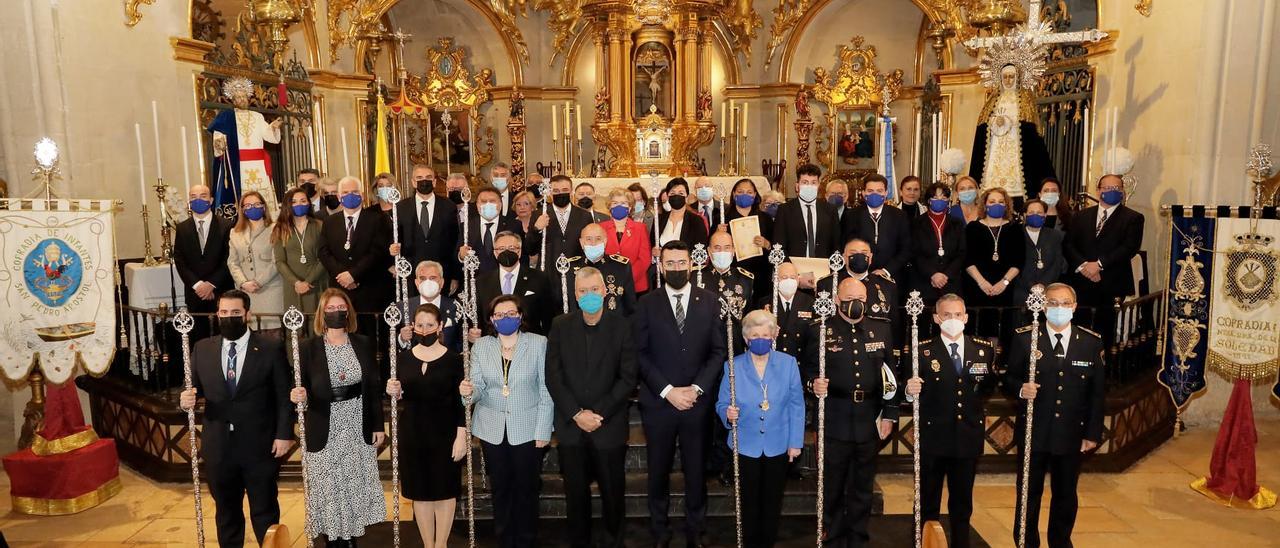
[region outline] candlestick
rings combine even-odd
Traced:
[[[345,133],[345,127],[340,127],[340,135],[342,146],[344,172],[343,176],[346,176],[350,174],[349,159],[346,131]]]
[[[743,138],[747,137],[748,133],[748,111],[749,103],[744,102],[742,106],[742,115],[741,130],[741,134]]]
[[[920,141],[922,136],[922,110],[915,113],[914,134],[912,156],[911,174],[920,174],[920,164],[919,166],[921,145]]]
[[[153,118],[153,133],[155,142],[155,146],[157,167],[157,178],[163,178],[162,171],[162,167],[160,149],[160,142],[158,118],[158,111],[157,102],[153,100],[151,103]]]
[[[729,134],[737,136],[736,127],[736,120],[738,112],[738,108],[735,103],[730,101],[730,108]]]
[[[135,123],[135,136],[138,154],[139,178],[141,205],[145,207],[147,200],[147,187],[145,175],[144,166],[142,143],[139,123]]]
[[[1118,107],[1113,107],[1112,127],[1111,130],[1112,134],[1111,141],[1112,146],[1111,159],[1112,171],[1118,171],[1116,164],[1118,157]]]
[[[582,124],[581,109],[579,104],[575,108],[576,117],[577,121],[576,134],[577,139],[580,141],[582,140]]]
[[[726,121],[726,112],[727,102],[722,102],[721,105],[720,137],[724,139],[726,135],[727,122]]]
[[[564,136],[566,139],[571,137],[571,101],[565,101],[564,106]]]
[[[1089,164],[1089,156],[1090,152],[1089,147],[1090,141],[1089,136],[1090,118],[1089,120],[1090,110],[1086,105],[1083,114],[1082,153],[1081,189],[1087,187]]]
[[[551,107],[552,115],[551,113],[552,123],[552,137],[553,143],[556,141],[559,135],[558,132],[558,106],[554,104]]]
[[[182,152],[183,162],[183,170],[186,195],[189,196],[191,184],[189,164],[188,147],[187,130],[187,126],[182,126],[181,131]]]

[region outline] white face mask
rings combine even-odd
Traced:
[[[422,281],[417,285],[421,296],[428,299],[431,299],[437,296],[440,290],[440,284],[434,280],[428,279]]]
[[[963,333],[965,326],[965,322],[955,318],[947,319],[940,323],[940,328],[943,334],[951,338],[956,338]]]
[[[732,264],[733,258],[732,252],[713,252],[711,255],[711,262],[714,267],[719,270],[725,270]]]
[[[778,286],[779,293],[789,298],[795,295],[798,288],[798,279],[793,278],[779,279]]]

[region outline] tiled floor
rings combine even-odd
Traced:
[[[1186,486],[1207,471],[1215,434],[1212,430],[1191,431],[1168,443],[1122,474],[1090,474],[1080,479],[1081,506],[1074,538],[1076,547],[1147,548],[1222,546],[1280,546],[1280,508],[1260,511],[1230,509],[1211,502]],[[194,510],[188,486],[154,483],[131,471],[122,469],[123,492],[101,506],[74,516],[36,517],[12,513],[8,497],[0,497],[0,528],[13,547],[80,546],[98,548],[121,546],[194,546]],[[1011,546],[1014,494],[1012,474],[980,476],[975,491],[974,527],[995,546]],[[1280,491],[1280,420],[1268,417],[1257,425],[1260,440],[1257,467],[1259,483]],[[888,513],[911,513],[911,477],[902,475],[880,477],[885,493],[885,508]],[[303,517],[300,490],[294,483],[281,486],[283,520],[294,532],[300,532]],[[205,529],[213,546],[212,502],[205,496]],[[5,475],[0,486],[7,490],[8,480]],[[411,524],[407,526],[406,535],[415,531]],[[300,539],[294,546],[306,546]]]

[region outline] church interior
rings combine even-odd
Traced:
[[[211,189],[216,214],[237,215],[240,189],[260,189],[274,218],[306,168],[333,184],[353,176],[365,195],[387,200],[374,181],[385,179],[410,201],[417,167],[431,168],[433,191],[442,201],[461,177],[468,201],[503,171],[503,189],[546,197],[554,176],[594,185],[595,213],[606,219],[610,191],[640,185],[651,210],[672,178],[709,181],[723,214],[737,181],[749,180],[758,192],[798,201],[799,166],[818,166],[822,186],[845,183],[850,208],[862,202],[868,178],[885,177],[893,205],[904,176],[959,191],[967,175],[1020,204],[1036,196],[1047,176],[1076,207],[1098,206],[1104,179],[1123,180],[1123,204],[1144,217],[1130,290],[1094,312],[1114,319],[1101,357],[1107,362],[1102,441],[1083,460],[1074,546],[1278,546],[1280,519],[1272,489],[1280,489],[1280,284],[1280,182],[1267,145],[1280,145],[1280,1],[1271,0],[83,0],[6,0],[0,29],[0,284],[0,361],[7,387],[0,391],[0,490],[0,546],[192,546],[216,543],[215,501],[207,490],[192,496],[199,425],[177,402],[190,381],[191,339],[176,323],[185,287],[171,266],[194,187]],[[974,546],[1017,546],[1018,475],[1023,469],[1020,403],[996,394],[986,405],[971,522]],[[918,481],[912,470],[919,427],[906,404],[878,450],[871,526],[872,546],[913,546]],[[782,497],[778,546],[813,545],[820,461],[812,426]],[[296,447],[281,458],[277,546],[310,546],[302,453]],[[644,434],[635,412],[626,463],[627,546],[648,546]],[[569,511],[554,442],[541,469],[540,536],[556,547]],[[491,488],[476,468],[473,544],[462,501],[447,546],[496,546]],[[398,516],[395,545],[420,546],[412,502],[401,497],[387,444],[375,455],[388,510]],[[706,509],[714,545],[734,546],[735,483],[708,479]],[[380,316],[375,326],[382,359],[394,345]],[[278,143],[243,127],[241,113],[255,116]],[[364,539],[362,545],[392,546],[390,525]],[[1240,484],[1227,493],[1204,485],[1224,473]],[[97,211],[85,227],[52,219]],[[277,314],[271,327],[288,336],[290,319]],[[1039,530],[1050,529],[1047,486]],[[559,266],[547,269],[553,286],[565,283]],[[683,516],[682,492],[673,494],[673,512]],[[229,120],[232,141],[213,130]],[[241,85],[243,104],[225,90]]]

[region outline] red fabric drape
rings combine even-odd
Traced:
[[[1235,381],[1233,391],[1224,413],[1211,459],[1207,487],[1222,498],[1248,500],[1260,490],[1256,480],[1256,463],[1255,456],[1257,436],[1252,409],[1250,380],[1240,379]]]

